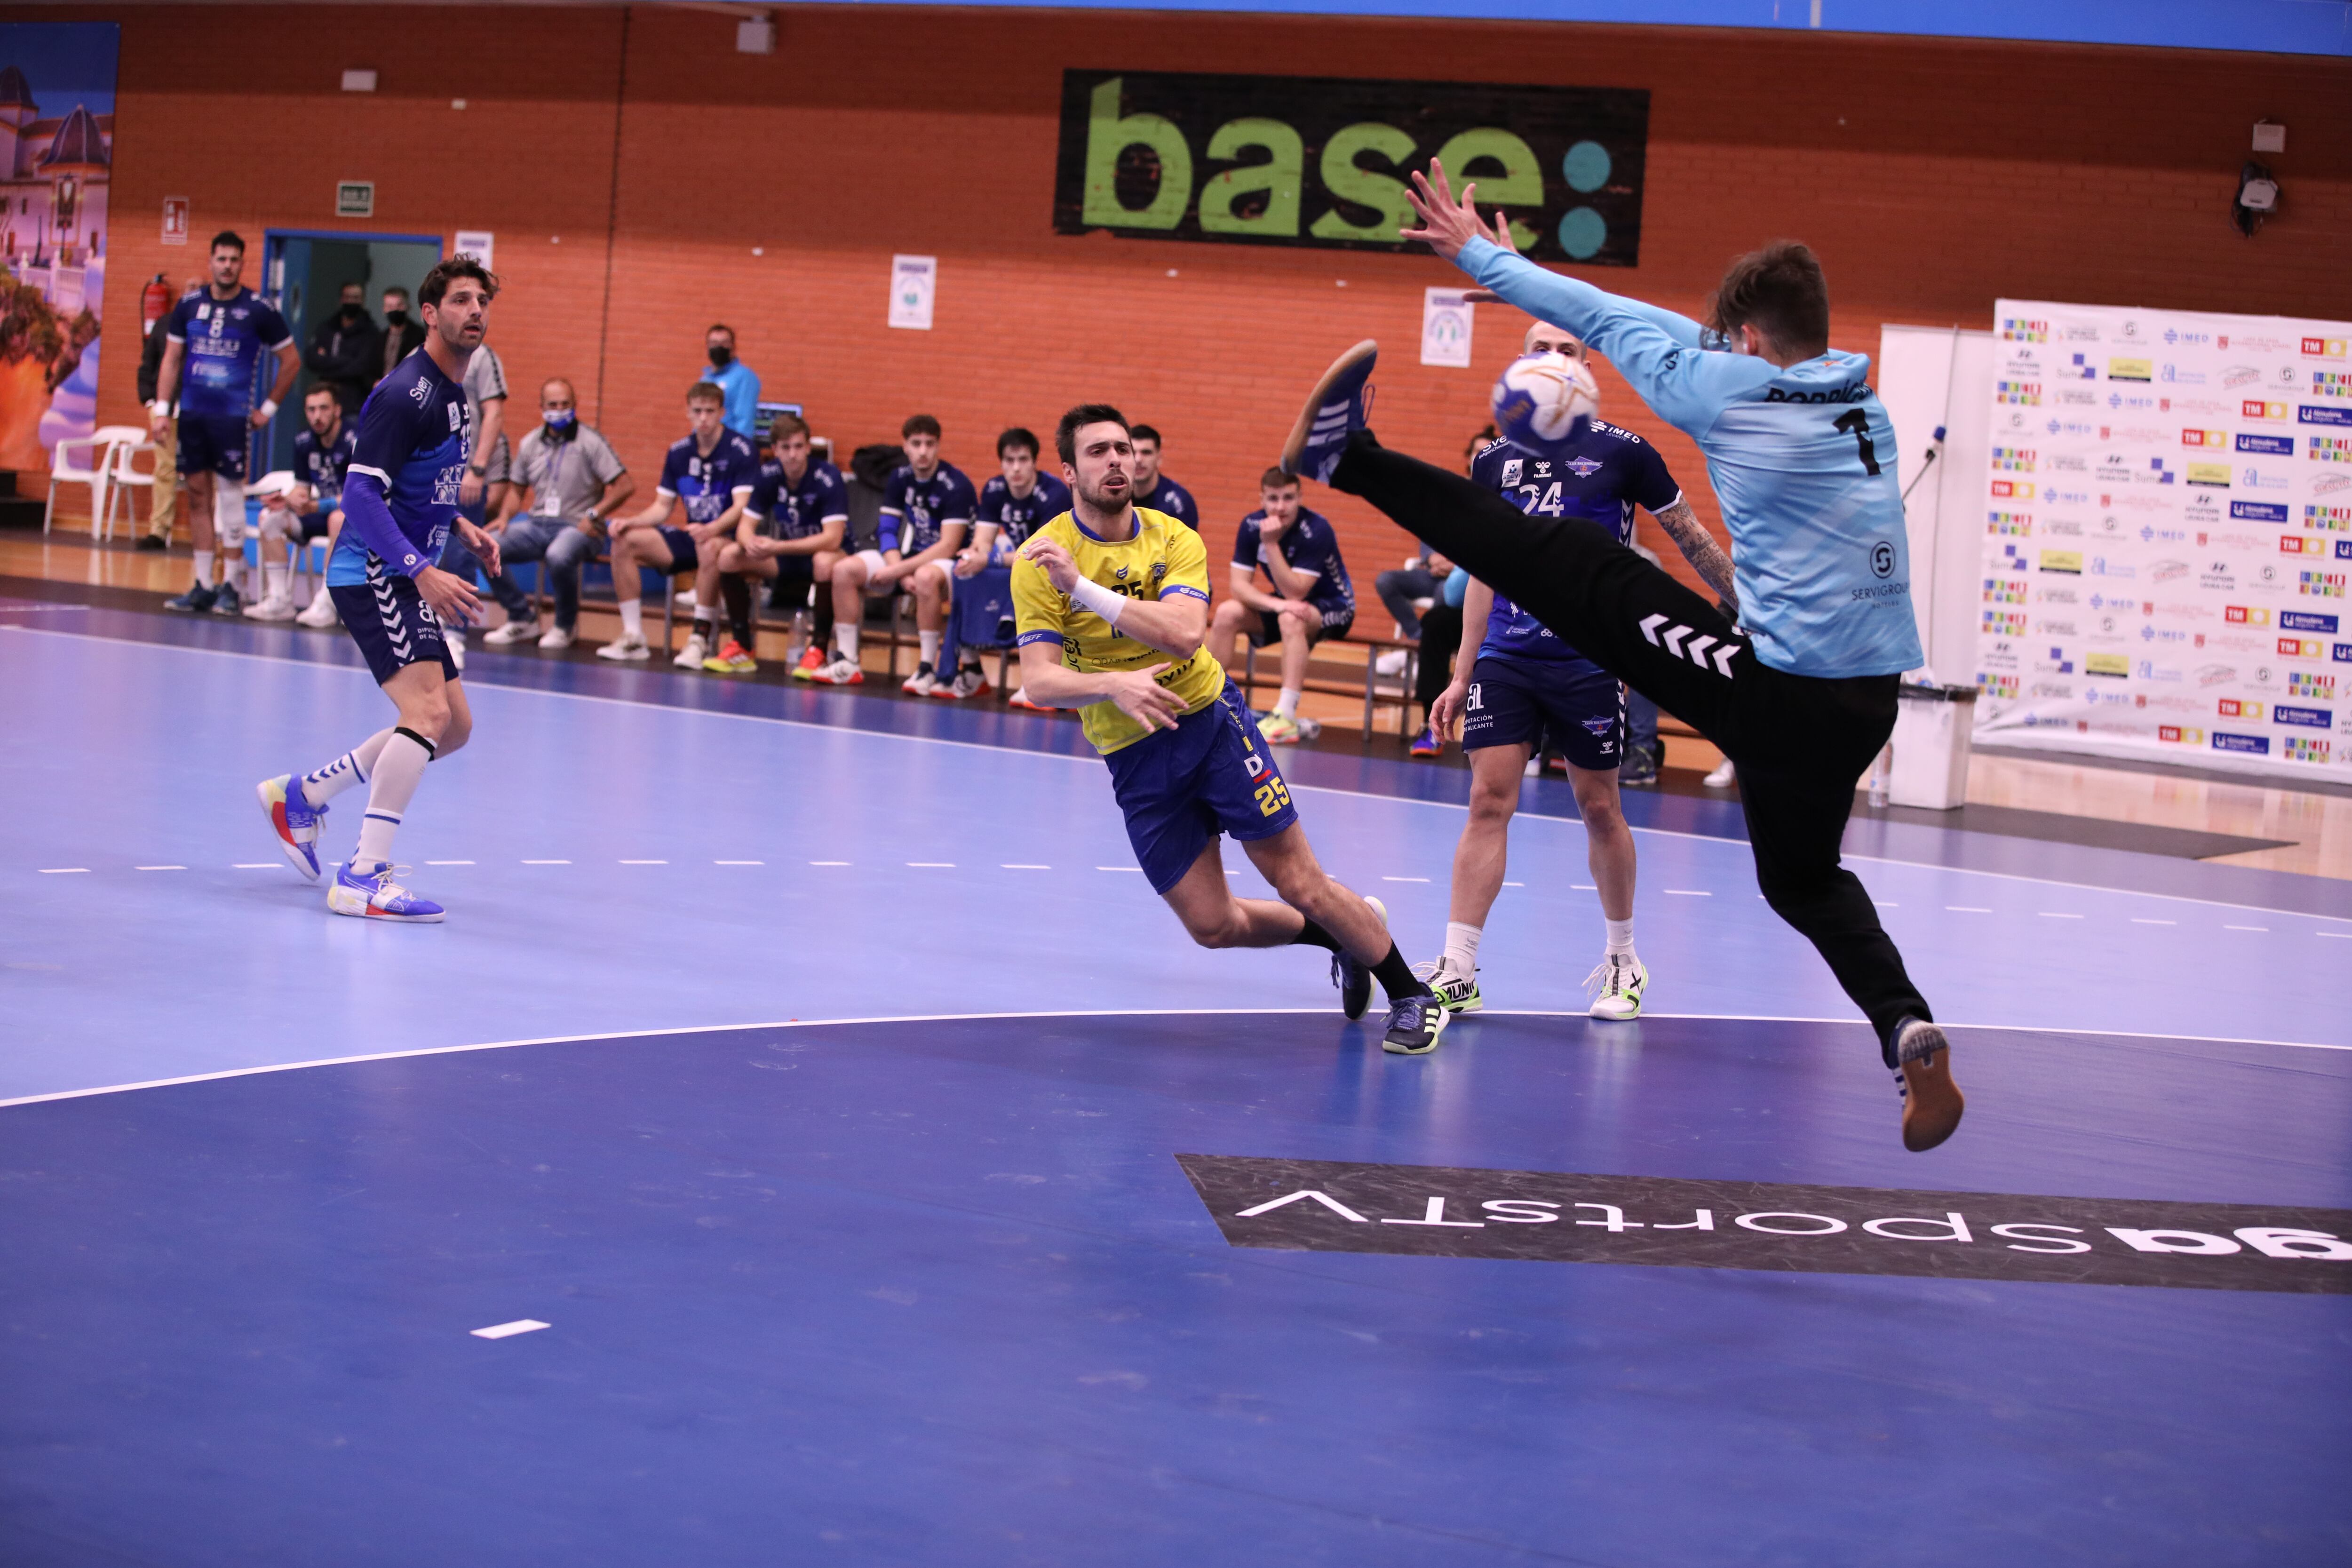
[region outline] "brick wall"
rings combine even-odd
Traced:
[[[1055,236],[1049,221],[1059,74],[1066,65],[1646,87],[1654,94],[1641,268],[1588,271],[1596,281],[1695,312],[1730,254],[1782,235],[1814,244],[1832,277],[1839,344],[1874,351],[1882,321],[1986,326],[1997,295],[2339,317],[2352,313],[2344,238],[2352,232],[2352,63],[2326,59],[1748,31],[1040,11],[785,7],[774,56],[738,56],[727,16],[621,7],[47,7],[123,23],[101,421],[131,416],[139,288],[155,270],[187,276],[202,251],[157,245],[161,200],[188,195],[196,241],[230,226],[256,243],[266,227],[495,233],[506,282],[492,330],[519,393],[551,373],[572,376],[593,416],[642,473],[682,426],[682,395],[709,321],[728,320],[772,395],[798,399],[845,447],[887,437],[917,408],[942,418],[949,458],[984,477],[996,429],[1018,422],[1044,431],[1070,402],[1105,398],[1166,432],[1168,469],[1201,496],[1215,544],[1254,498],[1307,374],[1360,335],[1395,344],[1382,373],[1381,430],[1390,443],[1450,459],[1484,416],[1484,391],[1517,342],[1514,312],[1483,309],[1472,372],[1415,364],[1422,289],[1459,276],[1433,258]],[[2284,214],[2251,243],[2225,223],[2249,124],[2264,115],[2290,123]],[[940,257],[937,330],[922,334],[883,326],[892,253]],[[1326,492],[1364,594],[1406,542],[1370,509]],[[1696,452],[1604,373],[1608,416],[1656,438],[1712,521]],[[328,215],[337,180],[374,180],[377,216],[341,224]],[[339,92],[344,67],[379,69],[376,95]]]

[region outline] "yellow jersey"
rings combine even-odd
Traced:
[[[1208,707],[1224,689],[1224,670],[1203,644],[1182,659],[1118,633],[1108,623],[1054,588],[1045,570],[1022,556],[1011,567],[1019,647],[1049,640],[1060,643],[1064,666],[1086,673],[1129,671],[1167,663],[1157,681],[1182,700],[1187,716]],[[1178,595],[1210,601],[1206,552],[1198,533],[1166,514],[1137,506],[1135,535],[1117,542],[1094,537],[1067,510],[1031,532],[1051,538],[1066,550],[1080,575],[1127,597],[1155,601]],[[1152,733],[1105,700],[1080,709],[1085,733],[1099,752],[1107,755]]]

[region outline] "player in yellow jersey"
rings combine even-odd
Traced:
[[[1360,898],[1322,870],[1300,826],[1285,782],[1223,668],[1203,645],[1210,597],[1206,554],[1198,534],[1168,515],[1131,504],[1135,454],[1128,424],[1115,407],[1084,404],[1063,416],[1055,438],[1075,506],[1032,533],[1012,569],[1024,689],[1041,705],[1079,709],[1087,735],[1106,760],[1139,866],[1198,944],[1213,948],[1307,944],[1329,949],[1346,1016],[1361,1016],[1376,976],[1391,1000],[1383,1048],[1413,1056],[1433,1050],[1448,1016],[1398,952],[1377,900]],[[1225,881],[1218,838],[1230,833],[1280,896],[1280,901],[1235,898]]]

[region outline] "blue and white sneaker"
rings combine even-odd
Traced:
[[[1279,467],[1289,474],[1327,483],[1343,456],[1349,436],[1368,423],[1372,392],[1368,384],[1378,354],[1377,342],[1367,340],[1350,348],[1327,369],[1308,397],[1282,449]]]
[[[329,808],[310,805],[295,774],[286,774],[264,781],[256,786],[257,795],[283,853],[297,870],[313,882],[320,877],[322,868],[315,849],[320,823]]]
[[[353,863],[345,863],[339,869],[327,895],[330,910],[338,914],[416,923],[436,923],[444,921],[444,907],[413,895],[394,880],[399,868],[389,863],[379,862],[364,869]]]

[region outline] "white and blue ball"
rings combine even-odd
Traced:
[[[1574,357],[1556,351],[1524,355],[1508,366],[1495,384],[1490,403],[1496,429],[1502,438],[1538,452],[1557,452],[1582,436],[1599,409],[1598,385],[1588,365]]]

